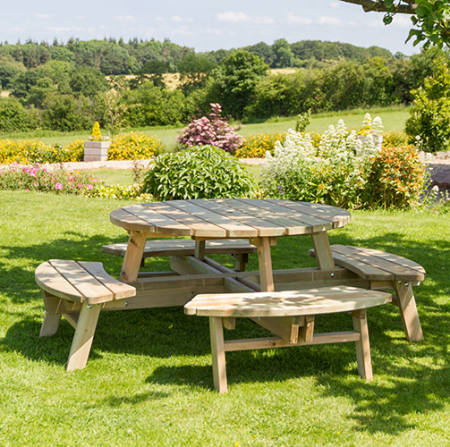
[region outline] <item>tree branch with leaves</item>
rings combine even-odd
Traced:
[[[417,27],[410,30],[407,40],[414,39],[414,46],[422,42],[425,49],[434,44],[441,48],[444,46],[450,46],[450,2],[447,0],[346,0],[339,0],[343,2],[360,5],[365,12],[385,12],[383,21],[387,26],[392,22],[395,14],[411,14],[411,21],[413,26]]]

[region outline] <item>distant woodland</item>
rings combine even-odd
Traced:
[[[0,100],[0,133],[40,128],[59,130],[76,130],[89,129],[95,120],[112,131],[121,127],[141,127],[157,125],[172,125],[185,123],[192,115],[208,112],[210,103],[216,102],[221,104],[226,115],[241,120],[260,120],[275,116],[291,116],[310,110],[315,112],[409,103],[412,99],[411,91],[421,86],[425,78],[433,73],[433,60],[437,57],[449,58],[447,53],[436,48],[410,57],[378,47],[363,48],[338,42],[302,41],[290,44],[284,39],[277,40],[271,45],[262,42],[245,48],[199,53],[190,48],[166,41],[132,39],[127,41],[111,39],[84,41],[72,39],[64,43],[54,40],[52,44],[46,42],[0,43],[0,89],[7,92]],[[179,73],[178,88],[168,88],[165,84],[166,73]],[[270,75],[270,68],[295,68],[294,73]]]

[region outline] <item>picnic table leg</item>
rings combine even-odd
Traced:
[[[223,325],[222,318],[216,317],[209,317],[210,327],[211,347],[212,355],[214,388],[220,393],[227,393],[227,384],[226,369],[224,345]]]
[[[352,312],[354,330],[360,333],[360,340],[356,342],[355,341],[358,370],[359,375],[369,381],[373,379],[369,336],[367,320],[367,313],[365,309]]]
[[[335,267],[335,263],[332,254],[327,233],[326,230],[322,232],[316,233],[311,234],[313,244],[316,258],[318,263],[319,268],[322,270],[333,270]]]
[[[408,341],[422,341],[424,338],[415,301],[411,284],[394,282],[394,288],[398,299],[398,303],[406,337]]]
[[[195,250],[194,255],[197,259],[202,260],[204,260],[205,256],[206,241],[204,240],[196,240],[195,243]]]
[[[85,302],[82,306],[75,333],[72,343],[69,355],[69,358],[66,370],[70,371],[78,369],[83,369],[86,365],[89,355],[96,327],[102,305],[89,305]]]
[[[59,309],[61,298],[52,295],[42,290],[42,293],[46,310],[43,322],[40,330],[39,337],[51,336],[57,333],[60,324],[61,316]]]
[[[265,291],[270,292],[274,291],[273,271],[272,268],[271,253],[270,249],[271,241],[269,237],[256,237],[249,240],[251,244],[255,245],[258,250],[258,256],[259,266],[261,285],[261,291]]]
[[[120,277],[120,281],[131,283],[136,281],[138,276],[140,267],[144,252],[146,240],[146,234],[144,233],[131,231],[127,248],[123,263]]]

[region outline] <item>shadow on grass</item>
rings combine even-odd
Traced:
[[[416,413],[441,410],[450,393],[449,338],[450,305],[444,301],[450,289],[449,280],[445,273],[450,255],[450,242],[443,239],[425,243],[411,240],[401,233],[391,232],[372,237],[353,239],[349,231],[330,235],[331,244],[357,245],[387,251],[416,261],[427,270],[428,278],[415,292],[425,337],[425,342],[409,344],[404,339],[400,317],[396,308],[391,306],[369,310],[369,324],[375,380],[371,383],[357,379],[354,345],[350,344],[307,347],[262,351],[235,352],[226,354],[229,386],[243,382],[258,382],[267,383],[305,377],[315,377],[322,396],[343,396],[354,401],[354,411],[351,417],[357,422],[357,429],[395,434],[413,428],[410,416]],[[101,357],[101,352],[128,353],[164,358],[179,356],[204,356],[210,354],[208,318],[186,317],[181,308],[118,312],[103,312],[100,317],[90,358]],[[24,304],[40,300],[40,293],[34,282],[34,268],[42,262],[52,258],[102,261],[108,272],[119,274],[122,259],[101,253],[101,246],[110,243],[123,242],[127,237],[109,237],[98,235],[87,238],[80,233],[70,232],[65,239],[22,247],[2,245],[1,249],[6,251],[8,259],[0,259],[0,292],[14,304]],[[38,339],[41,321],[27,317],[21,312],[16,314],[21,320],[10,327],[0,342],[0,350],[19,352],[31,360],[65,365],[74,331],[65,321],[54,337]],[[193,387],[202,386],[212,390],[212,369],[209,365],[159,366],[146,381],[151,383],[184,384]],[[273,268],[288,268],[314,266],[316,261],[306,255],[311,246],[309,238],[279,238],[278,246],[273,248]],[[238,329],[226,335],[235,338],[267,337],[267,332],[248,321],[239,321]],[[109,405],[131,404],[153,397],[145,393],[141,396],[109,398]],[[336,326],[346,326],[343,315],[335,315],[320,323],[324,330],[337,330]],[[156,259],[147,261],[148,270],[167,270],[167,262]],[[253,256],[248,269],[257,269],[257,262]],[[11,259],[25,259],[22,263],[11,262]]]

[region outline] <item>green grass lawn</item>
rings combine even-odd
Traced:
[[[339,119],[343,119],[349,129],[360,129],[367,110],[359,109],[354,111],[333,112],[315,115],[312,118],[311,123],[306,130],[315,132],[322,133],[332,124],[336,126]],[[48,145],[58,144],[65,145],[76,139],[88,139],[90,132],[69,132],[41,131],[39,132],[21,133],[6,135],[0,135],[0,139],[22,139],[26,138],[37,139]],[[244,125],[239,133],[244,136],[251,134],[285,132],[290,128],[295,129],[296,123],[296,117],[288,118],[273,118],[263,123],[249,124]],[[385,131],[394,130],[403,131],[405,122],[409,115],[407,107],[387,108],[373,109],[369,110],[373,119],[379,115],[382,119]],[[155,135],[160,138],[166,148],[170,150],[176,145],[177,139],[181,132],[182,128],[159,127],[138,129],[148,135]]]
[[[87,368],[67,374],[64,369],[73,335],[73,328],[63,319],[59,332],[54,337],[39,339],[38,335],[44,312],[42,299],[34,278],[34,270],[42,262],[52,258],[101,261],[109,273],[118,276],[122,260],[100,252],[103,244],[127,241],[127,233],[109,222],[109,212],[127,203],[120,201],[0,190],[0,446],[241,446],[407,446],[450,446],[449,418],[450,414],[450,214],[435,214],[431,212],[352,212],[353,222],[344,228],[330,232],[331,243],[351,244],[384,250],[413,259],[427,269],[428,279],[415,290],[425,339],[422,343],[406,343],[397,308],[388,305],[368,310],[374,378],[370,383],[358,378],[354,345],[347,344],[227,353],[229,392],[220,396],[213,389],[208,323],[207,318],[185,316],[181,308],[101,313]],[[273,251],[274,268],[289,268],[314,265],[315,260],[306,256],[311,243],[308,237],[281,238]],[[348,330],[352,325],[348,314],[318,318],[318,330]],[[226,332],[226,337],[265,336],[266,332],[250,321],[239,320],[236,331]],[[168,260],[158,258],[147,262],[147,267],[156,271],[168,269]],[[257,269],[257,259],[252,254],[249,269]]]

